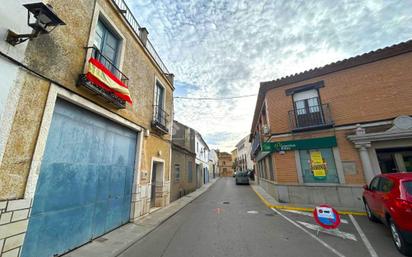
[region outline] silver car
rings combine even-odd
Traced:
[[[248,186],[249,182],[249,177],[247,172],[239,172],[239,170],[236,174],[235,179],[236,185],[243,184],[247,184]]]

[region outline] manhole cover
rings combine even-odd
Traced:
[[[95,241],[100,242],[104,242],[108,240],[107,238],[101,237],[96,239],[95,240]]]
[[[248,214],[258,214],[258,211],[252,210],[251,211],[247,211]]]
[[[226,201],[224,201],[223,204],[230,204],[230,202]]]

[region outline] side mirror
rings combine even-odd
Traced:
[[[365,190],[369,190],[369,189],[368,185],[364,185],[363,188]]]

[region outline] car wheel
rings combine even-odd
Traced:
[[[396,225],[393,221],[392,218],[389,218],[389,225],[391,232],[393,241],[397,249],[403,254],[407,256],[412,256],[412,246],[407,244],[406,243]]]
[[[367,202],[366,203],[366,199],[364,202],[365,208],[367,215],[368,219],[373,222],[378,222],[378,220],[372,212]]]

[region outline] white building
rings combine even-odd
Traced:
[[[203,139],[200,133],[196,131],[195,132],[195,145],[196,161],[195,159],[196,165],[197,183],[197,187],[199,187],[204,184],[206,184],[209,180],[208,162],[209,160],[209,150],[210,150],[207,144]]]
[[[253,168],[253,163],[251,159],[251,144],[249,141],[249,135],[240,140],[240,142],[236,145],[237,153],[237,165],[236,170],[239,171],[243,171],[252,170]]]
[[[212,148],[209,152],[209,178],[215,178],[219,175],[218,166],[218,157],[216,151],[213,149]]]

